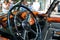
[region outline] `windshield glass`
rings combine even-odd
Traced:
[[[49,2],[48,4],[47,1],[48,0],[37,0],[39,4],[40,6],[39,11],[45,11],[47,6],[45,5],[49,5],[50,1]],[[27,0],[28,5],[30,3],[32,3],[33,4],[36,0]],[[20,0],[20,1],[21,1],[22,0]]]
[[[29,8],[29,9],[33,11],[39,11],[40,13],[46,13],[48,11],[48,9],[54,0],[25,0],[26,2],[23,2],[22,5],[23,5]],[[60,12],[60,2],[59,5],[58,4],[54,11],[58,13]],[[3,7],[2,6],[4,4],[0,3],[0,14],[2,14],[2,9]],[[21,11],[25,11],[25,9],[23,8],[20,9]],[[17,2],[22,0],[16,0],[14,2]],[[51,16],[53,14],[55,14],[52,12]],[[11,4],[10,7],[11,7]],[[2,0],[3,1],[3,0]],[[26,2],[27,2],[27,3]]]

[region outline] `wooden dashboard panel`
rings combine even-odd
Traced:
[[[0,40],[10,40],[8,38],[2,37],[0,35]]]
[[[60,23],[60,18],[56,17],[51,17],[47,18],[47,21],[50,22],[55,22]]]
[[[60,35],[60,32],[56,32],[56,34]]]
[[[48,17],[47,20],[49,22],[56,22],[60,23],[60,18],[54,17]],[[19,16],[22,17],[24,19],[26,16],[27,12],[21,12],[23,13]],[[34,19],[32,17],[29,21],[30,25],[33,25],[34,23]],[[0,21],[3,22],[7,21],[7,17],[5,17],[1,16],[0,18],[4,18]],[[40,15],[39,13],[34,11],[33,13],[35,16]],[[10,15],[10,19],[14,18],[12,17],[14,16]],[[46,15],[45,14],[41,14],[41,15],[46,17]],[[16,11],[14,12],[12,13],[15,14],[18,12]]]
[[[5,21],[7,21],[7,17],[0,16],[1,19],[2,17],[1,22],[4,22],[4,26],[5,25]],[[20,16],[21,17],[24,19],[26,16],[27,12],[22,12]],[[33,25],[34,23],[34,19],[32,17],[29,21],[30,25]],[[33,12],[33,13],[35,16],[38,15],[38,12]],[[13,14],[15,14],[19,11],[14,11]],[[10,15],[10,19],[14,18],[12,17],[14,16]]]

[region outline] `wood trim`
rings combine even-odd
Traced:
[[[60,32],[56,32],[56,34],[60,35]]]
[[[55,22],[60,23],[60,18],[56,17],[51,17],[47,18],[47,21],[50,22]]]

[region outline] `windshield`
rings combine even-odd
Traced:
[[[33,11],[34,10],[34,11],[38,11],[43,13],[46,13],[47,11],[49,12],[48,10],[53,1],[55,0],[38,0],[38,3],[34,3],[34,0],[26,0],[28,4],[28,6],[27,7],[30,8]],[[59,5],[57,5],[57,7],[55,8],[55,11],[59,13],[60,12],[60,2]],[[3,8],[1,7],[1,3],[0,3],[0,9]],[[25,9],[24,8],[21,8],[21,11],[22,11],[22,9],[24,9],[23,12]],[[17,2],[22,0],[17,0]],[[1,10],[0,10],[0,14],[1,14]],[[25,4],[23,4],[25,6]],[[53,11],[52,14],[53,14]],[[39,5],[37,6],[37,5]],[[15,2],[15,1],[14,1]],[[33,5],[33,6],[32,6]],[[38,8],[37,7],[38,7]]]
[[[47,3],[47,0],[38,0],[38,2],[40,6],[40,11],[45,11],[45,10],[47,6],[46,7]],[[28,3],[33,3],[35,1],[33,0],[27,0]],[[49,0],[49,2],[48,5],[50,2]],[[22,0],[20,0],[20,1],[21,1]]]

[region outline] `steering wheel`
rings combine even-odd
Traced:
[[[40,29],[40,26],[39,23],[37,22],[35,15],[33,13],[30,9],[20,4],[20,5],[18,4],[12,7],[12,8],[9,10],[9,12],[8,12],[8,29],[9,29],[11,35],[11,33],[14,38],[13,38],[14,40],[20,40],[21,39],[21,40],[29,40],[32,39],[32,40],[40,40],[41,39],[41,29]],[[14,15],[14,14],[12,14],[12,10],[16,8],[18,9],[19,6],[20,8],[22,7],[29,11],[26,11],[27,12],[26,18],[24,20],[21,20],[21,18],[19,17],[20,15],[19,14],[21,14],[20,10],[18,10],[18,12]],[[33,25],[32,26],[29,24],[29,20],[30,20],[32,14],[32,17],[34,18],[35,24]],[[12,20],[13,21],[13,25],[11,23],[10,15],[13,15],[14,18]],[[14,26],[14,27],[13,27]]]

